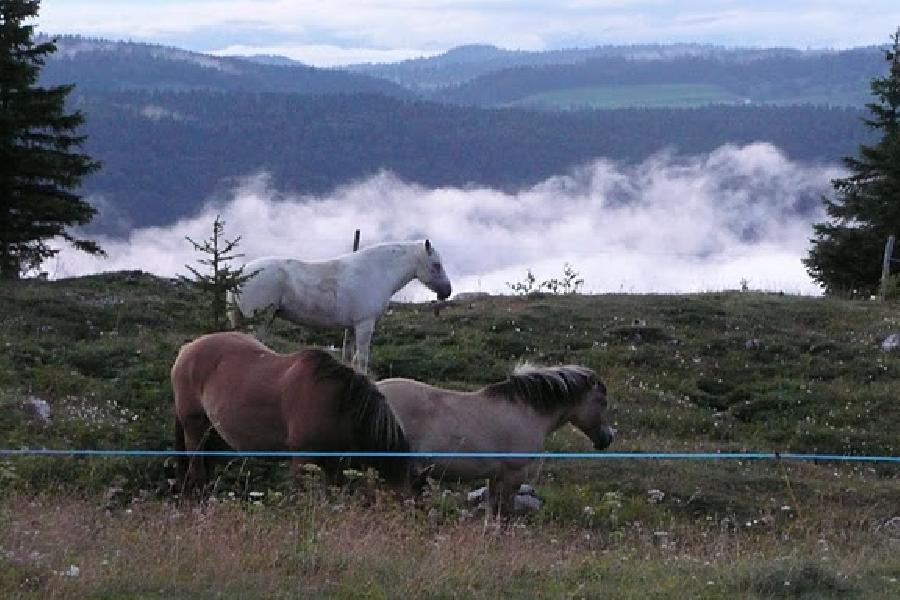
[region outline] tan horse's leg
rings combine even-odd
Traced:
[[[526,471],[523,467],[522,469],[506,470],[502,470],[500,476],[495,478],[491,479],[489,490],[489,506],[493,510],[495,515],[505,518],[509,518],[515,510],[515,498],[519,490],[521,485],[525,481]]]

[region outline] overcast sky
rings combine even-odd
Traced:
[[[106,38],[154,42],[204,52],[228,54],[274,53],[322,66],[368,61],[383,62],[439,53],[460,44],[487,43],[510,49],[540,50],[614,44],[696,42],[735,46],[776,46],[841,48],[885,43],[900,21],[900,0],[608,0],[44,0],[38,29],[51,34],[71,33]]]

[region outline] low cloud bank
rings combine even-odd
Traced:
[[[184,266],[200,257],[184,238],[207,239],[216,213],[226,221],[226,237],[243,236],[239,248],[247,260],[269,254],[321,260],[350,250],[354,228],[362,229],[362,244],[429,237],[442,254],[456,291],[510,292],[506,282],[522,281],[529,268],[539,281],[561,276],[567,262],[581,275],[586,292],[691,292],[741,288],[742,282],[754,289],[810,294],[820,293],[799,262],[807,253],[812,222],[822,219],[818,198],[830,190],[830,180],[842,174],[838,167],[810,165],[790,161],[772,145],[760,143],[737,147],[728,144],[707,155],[688,157],[660,154],[636,166],[624,166],[602,159],[514,194],[479,187],[426,189],[386,173],[340,188],[324,198],[280,193],[265,174],[248,177],[226,197],[209,203],[197,214],[167,227],[135,229],[124,239],[99,238],[110,258],[98,259],[67,249],[43,267],[55,278],[114,270],[139,269],[165,276],[188,273]],[[400,292],[403,299],[424,299],[432,296],[423,286],[413,285]]]

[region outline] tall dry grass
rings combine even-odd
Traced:
[[[440,523],[429,517],[426,506],[380,494],[374,498],[289,499],[276,502],[210,499],[202,503],[135,499],[119,508],[107,509],[103,498],[17,493],[4,497],[0,511],[0,596],[7,598],[271,598],[304,597],[374,598],[479,597],[762,597],[889,597],[900,590],[900,522],[848,524],[821,513],[779,528],[762,522],[748,527],[704,519],[672,522],[662,531],[635,521],[609,531],[522,519],[503,522],[465,511]]]

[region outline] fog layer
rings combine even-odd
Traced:
[[[567,263],[583,278],[585,292],[698,292],[745,287],[792,293],[819,293],[800,261],[807,253],[812,222],[821,219],[819,197],[829,192],[831,179],[841,174],[837,167],[793,163],[771,145],[761,143],[744,146],[724,146],[707,155],[686,158],[662,153],[638,165],[626,166],[602,159],[513,194],[479,187],[426,189],[384,172],[343,187],[324,197],[298,196],[278,190],[265,173],[247,177],[225,197],[208,199],[199,212],[168,227],[135,229],[125,238],[99,238],[109,257],[102,260],[67,249],[43,267],[55,278],[113,270],[138,269],[166,276],[188,273],[184,265],[202,258],[184,238],[208,239],[217,213],[226,221],[226,238],[242,237],[239,248],[247,260],[269,254],[319,260],[350,251],[354,230],[360,228],[363,246],[385,241],[430,238],[441,253],[456,291],[510,292],[507,283],[522,281],[530,268],[538,281],[561,277]],[[410,286],[400,294],[403,299],[431,298],[425,287]]]

